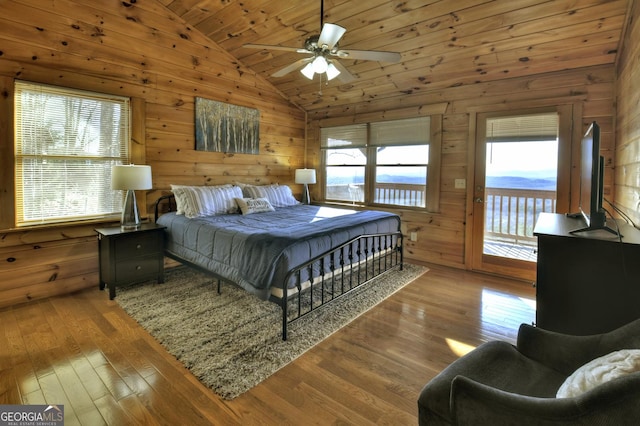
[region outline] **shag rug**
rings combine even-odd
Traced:
[[[305,352],[316,344],[427,271],[427,267],[405,264],[403,270],[392,270],[339,299],[289,324],[287,340],[283,342],[281,333],[282,317],[280,305],[262,300],[236,286],[223,282],[221,294],[216,291],[217,281],[211,277],[187,267],[177,267],[166,271],[164,284],[150,282],[118,289],[116,300],[123,309],[143,327],[202,382],[223,398],[230,400],[247,391]]]

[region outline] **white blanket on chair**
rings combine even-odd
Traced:
[[[568,398],[575,397],[594,388],[599,385],[614,379],[633,373],[640,371],[640,350],[634,349],[625,349],[616,351],[595,359],[582,366],[569,376],[561,386],[558,391],[556,397],[561,398]]]

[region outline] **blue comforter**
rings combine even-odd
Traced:
[[[158,223],[167,227],[167,251],[172,255],[202,267],[239,285],[262,298],[268,299],[271,285],[282,287],[287,271],[359,235],[400,231],[400,218],[392,213],[377,211],[361,211],[306,205],[297,205],[278,209],[273,212],[258,213],[249,215],[231,214],[191,219],[172,213],[165,214],[158,219]]]

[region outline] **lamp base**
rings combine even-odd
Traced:
[[[309,205],[311,201],[308,186],[308,184],[304,184],[304,187],[302,199],[302,203],[305,204]]]
[[[125,201],[123,207],[121,219],[121,230],[135,230],[139,228],[141,223],[137,206],[136,198],[134,190],[127,190],[125,197]]]

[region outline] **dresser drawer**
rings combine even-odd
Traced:
[[[159,269],[163,260],[156,255],[148,256],[127,259],[118,262],[115,266],[115,282],[130,282],[150,278],[155,278],[158,274]]]
[[[118,238],[115,242],[115,257],[117,262],[124,260],[143,255],[157,254],[163,252],[163,247],[162,234],[158,232],[148,232],[144,233],[134,234],[125,238]]]

